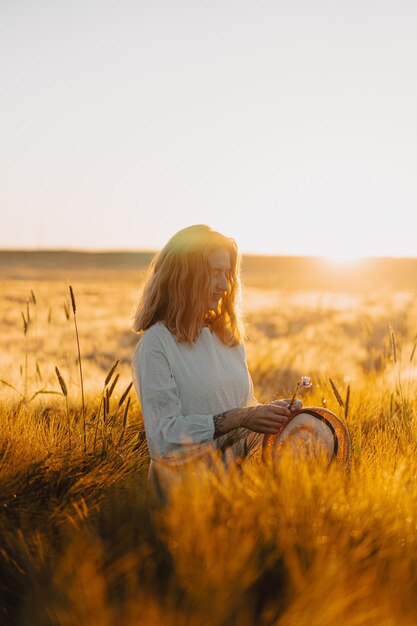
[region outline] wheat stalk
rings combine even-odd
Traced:
[[[122,406],[127,396],[128,395],[133,384],[133,382],[130,382],[126,389],[123,393],[119,401],[118,406],[118,410]]]
[[[68,322],[70,320],[70,316],[69,307],[66,301],[65,300],[63,304],[65,316]]]
[[[77,322],[76,311],[76,305],[75,298],[72,286],[70,284],[69,288],[72,306],[73,316],[75,328],[78,356],[79,367],[81,388],[82,402],[83,431],[83,438],[84,452],[85,454],[87,449],[86,440],[86,426],[85,409],[84,390],[83,377],[81,356],[79,338]]]
[[[120,377],[120,375],[121,374],[117,373],[109,389],[109,398],[112,396],[114,389]]]
[[[397,364],[398,359],[397,358],[397,346],[395,333],[391,325],[389,325],[391,344],[394,363]]]
[[[17,389],[12,385],[6,381],[2,379],[0,379],[0,383],[4,385],[13,390],[21,396],[21,398],[24,398],[23,394]]]
[[[69,446],[69,452],[71,455],[71,427],[69,411],[68,402],[68,392],[67,387],[65,381],[56,365],[55,372],[57,377],[63,394],[65,398],[68,428]]]
[[[102,457],[105,457],[107,447],[106,442],[107,422],[110,410],[110,399],[109,390],[107,386],[103,399],[103,410],[102,433]]]
[[[21,314],[23,322],[23,329],[25,340],[25,358],[24,381],[24,393],[23,395],[25,399],[27,395],[28,371],[28,352],[29,348],[28,343],[28,332],[30,321],[30,316],[28,302],[27,300],[27,319],[22,310]]]
[[[329,381],[336,400],[341,408],[344,408],[344,403],[340,394],[332,378],[330,377],[329,376]]]
[[[119,359],[117,359],[114,364],[109,371],[106,377],[104,382],[104,386],[107,386],[111,379],[119,363]]]
[[[347,388],[346,393],[345,404],[345,408],[344,415],[346,421],[348,417],[349,406],[350,396],[350,385],[348,385]]]
[[[112,422],[111,431],[115,424],[120,410],[125,400],[128,395],[133,384],[133,382],[130,382],[120,398],[118,404],[117,409]],[[127,405],[125,408],[123,419],[123,424],[122,435],[125,428],[127,416],[129,410],[130,400],[130,396],[128,399]],[[114,386],[114,382],[108,395],[111,396],[111,391]],[[119,374],[117,377],[118,378]],[[120,437],[119,440],[120,442]]]
[[[123,437],[126,428],[127,418],[129,410],[131,399],[129,395],[125,408],[123,418],[122,432],[121,433],[117,443],[117,446],[119,446]]]
[[[96,420],[96,424],[93,443],[93,454],[95,451],[97,438],[99,421],[100,420],[101,410],[102,405],[105,395],[106,387],[110,381],[119,363],[119,359],[117,359],[107,374],[104,382],[103,389],[101,395],[99,407],[97,413]]]

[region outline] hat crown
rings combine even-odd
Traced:
[[[296,457],[324,456],[329,462],[334,459],[350,467],[351,457],[351,443],[349,433],[344,423],[334,413],[321,407],[304,407],[294,413],[290,419],[278,435],[265,435],[263,440],[262,455],[264,462],[277,463],[284,452],[290,450]]]

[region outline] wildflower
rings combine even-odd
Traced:
[[[300,390],[304,388],[308,388],[312,387],[311,379],[307,376],[302,376],[298,382],[296,386],[295,390],[289,404],[289,409],[290,411],[295,400],[297,394]]]

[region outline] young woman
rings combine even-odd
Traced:
[[[290,417],[287,400],[279,400],[266,404],[259,404],[254,396],[252,380],[248,370],[243,342],[244,334],[240,306],[240,256],[235,241],[202,224],[183,229],[175,234],[153,261],[135,317],[134,328],[141,336],[132,360],[133,381],[141,404],[147,441],[151,460],[150,473],[165,476],[188,461],[205,456],[215,448],[235,459],[246,457],[258,447],[264,433],[277,434]],[[299,409],[302,402],[296,401],[291,410]]]

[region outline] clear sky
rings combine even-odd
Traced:
[[[407,0],[0,0],[0,248],[159,249],[176,230],[194,223],[206,223],[236,239],[244,252],[279,254],[417,256],[416,231],[412,221],[417,212],[417,1]]]

